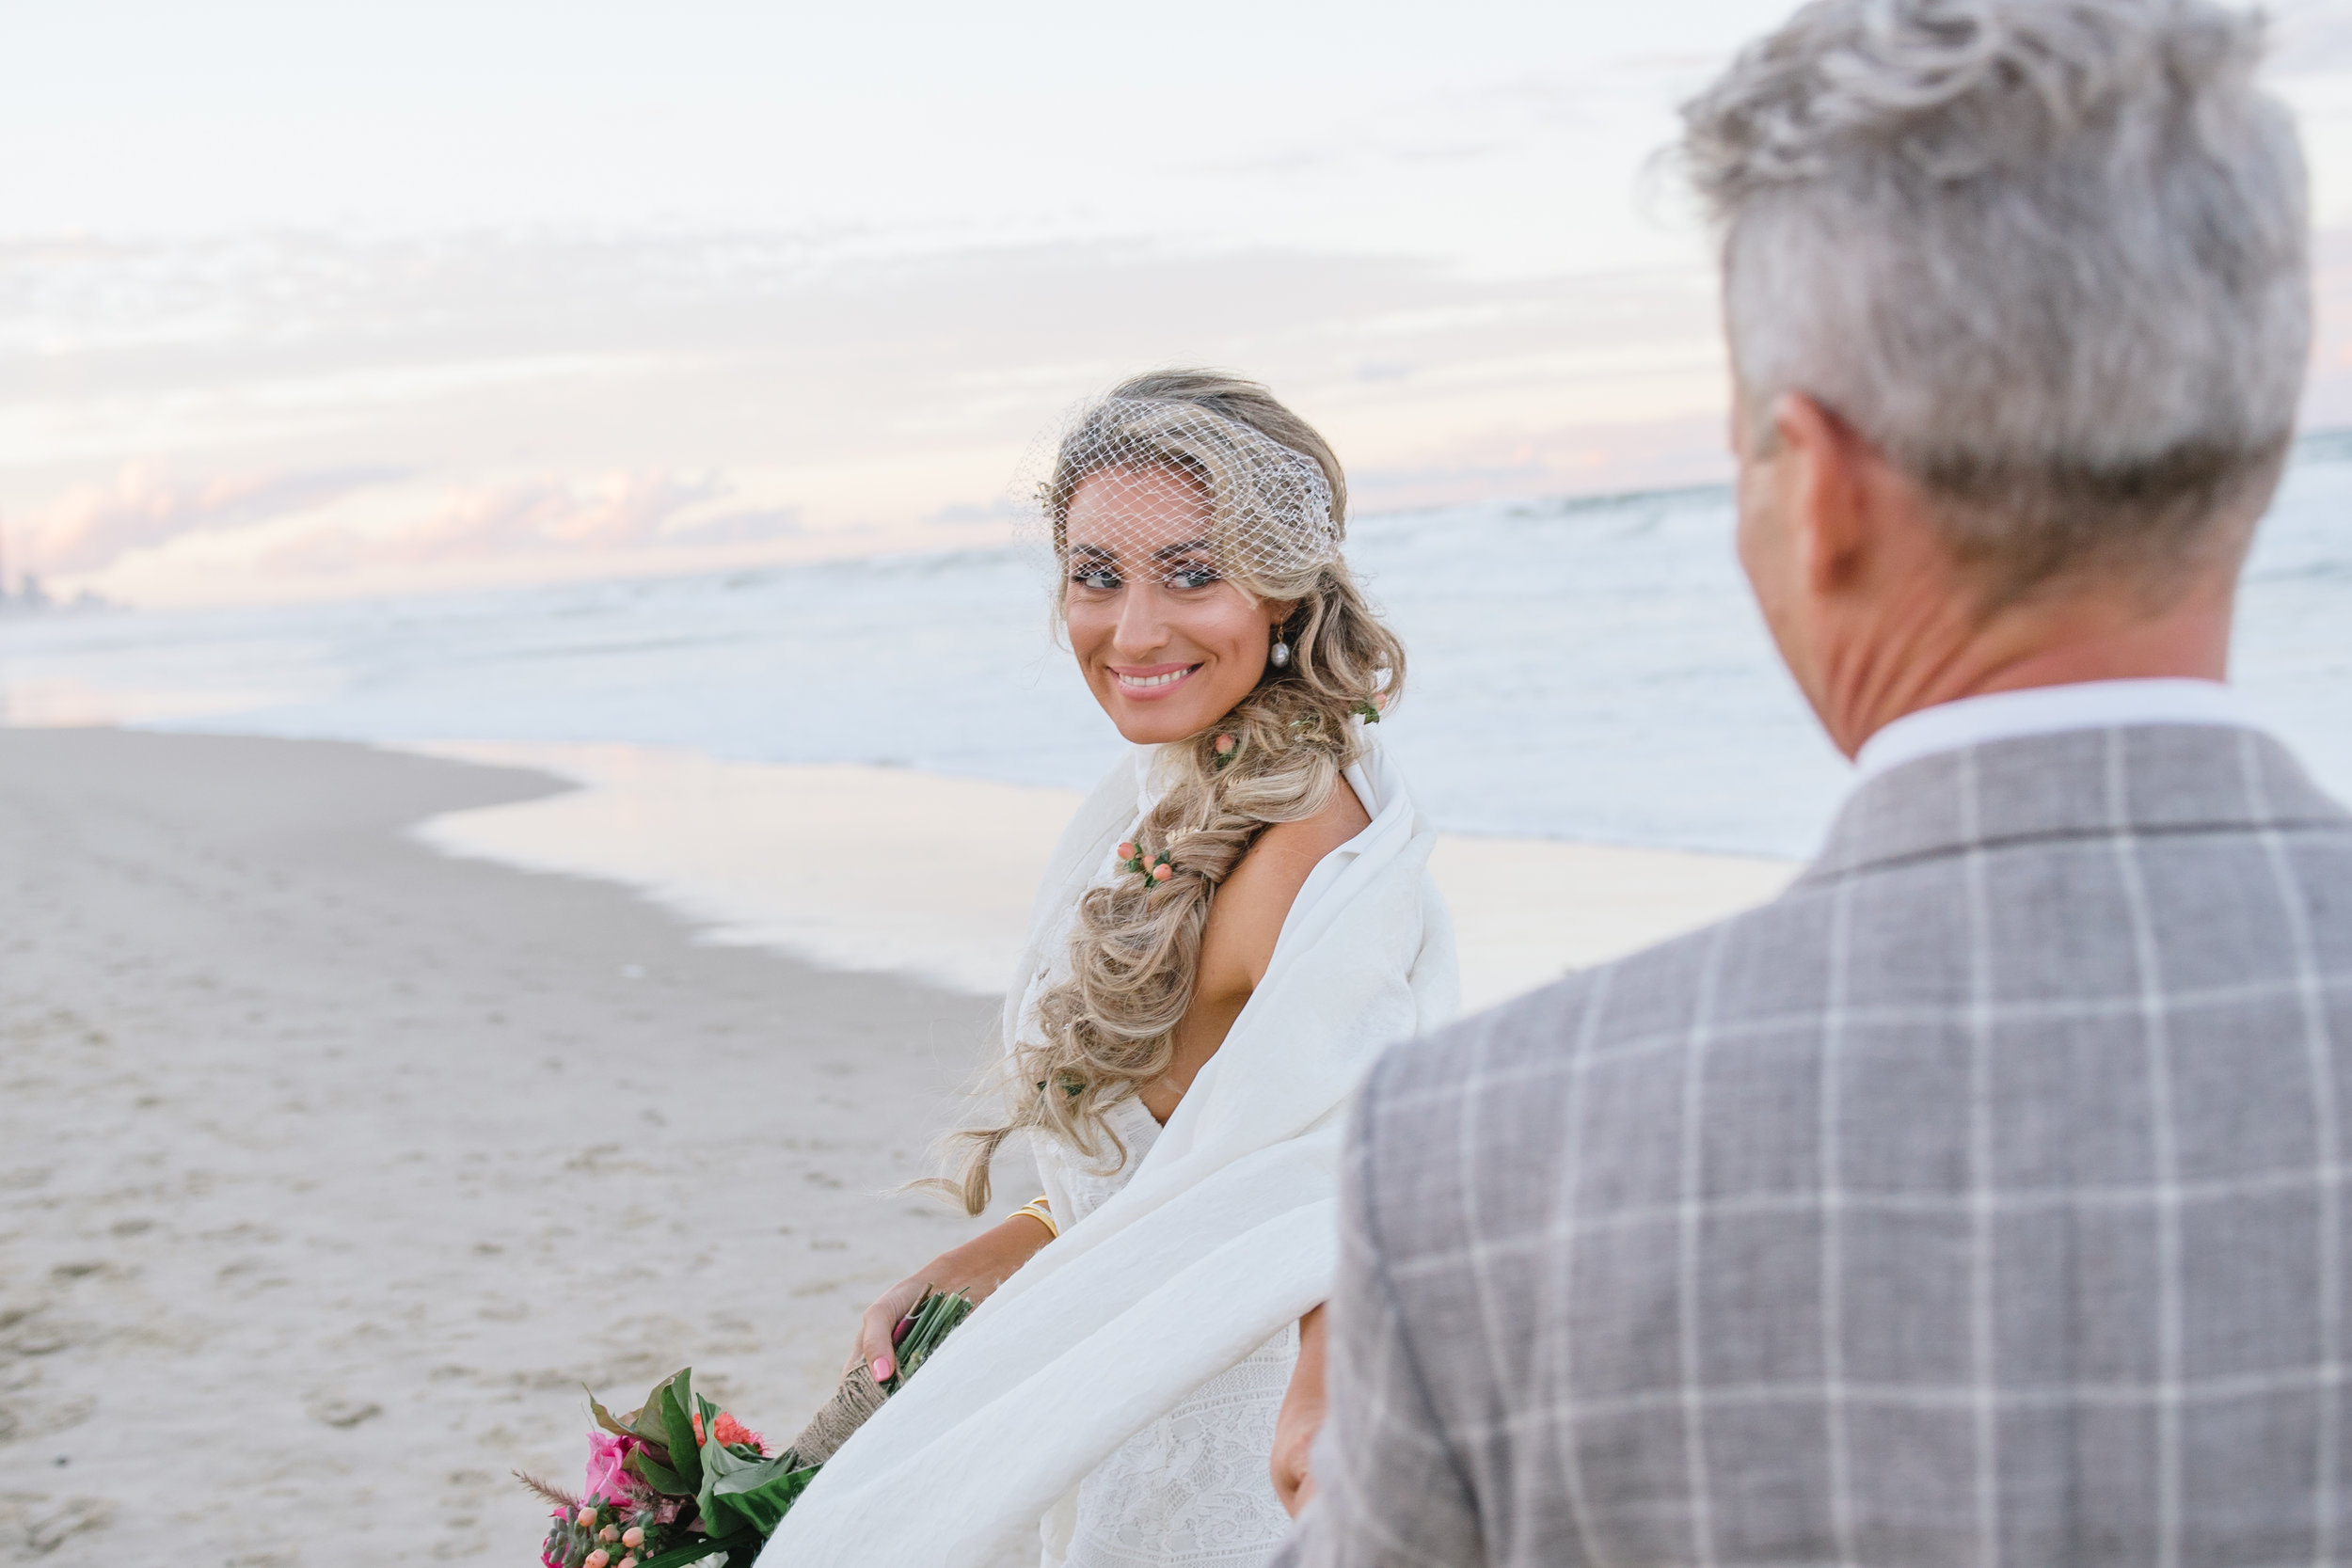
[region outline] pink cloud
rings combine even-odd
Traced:
[[[418,523],[378,542],[377,560],[401,563],[421,563],[553,550],[610,550],[654,542],[676,513],[712,496],[715,487],[707,481],[681,479],[662,472],[615,472],[584,490],[557,481],[501,486],[456,494]]]
[[[686,521],[680,514],[724,493],[724,485],[711,479],[649,470],[613,472],[585,485],[552,480],[481,487],[450,494],[434,510],[387,533],[364,533],[342,526],[319,530],[274,547],[260,559],[264,569],[279,574],[324,575],[378,566],[419,566],[560,553],[596,554],[661,546],[710,546],[781,537],[799,531],[795,509],[745,509]]]
[[[148,463],[128,465],[112,483],[76,487],[36,516],[20,546],[28,569],[54,575],[95,571],[137,549],[158,546],[183,535],[221,531],[299,512],[357,490],[399,477],[397,471],[379,468],[346,468],[294,472],[235,474],[184,482],[171,481]]]

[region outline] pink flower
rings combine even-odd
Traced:
[[[1136,846],[1131,842],[1122,841],[1116,847],[1120,859],[1123,861],[1129,861],[1136,858]]]
[[[590,1450],[583,1493],[591,1501],[600,1497],[615,1501],[634,1501],[642,1490],[638,1479],[624,1468],[628,1454],[645,1446],[640,1439],[596,1431],[589,1433]]]
[[[1165,863],[1153,867],[1151,874],[1155,881],[1165,882],[1169,879],[1172,874],[1170,866]]]

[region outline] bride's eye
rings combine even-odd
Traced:
[[[1166,579],[1169,587],[1180,590],[1191,590],[1208,587],[1220,579],[1214,566],[1204,563],[1188,563],[1172,568]]]
[[[1077,586],[1100,592],[1112,592],[1120,588],[1121,583],[1116,570],[1106,565],[1090,565],[1078,567],[1073,572],[1072,582]]]

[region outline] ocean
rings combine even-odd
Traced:
[[[0,617],[0,722],[87,722],[402,744],[457,741],[627,742],[755,762],[856,762],[1014,783],[1084,787],[1120,747],[1052,635],[1042,555],[1008,547],[741,571],[388,599],[230,610],[133,610]],[[1366,516],[1351,524],[1350,558],[1411,653],[1407,689],[1385,733],[1438,825],[1454,832],[1793,856],[1814,849],[1849,774],[1779,667],[1732,558],[1729,494],[1708,488],[1597,499],[1482,504]],[[2260,538],[2242,601],[2234,671],[2251,702],[2337,794],[2352,798],[2352,437],[2306,437]]]

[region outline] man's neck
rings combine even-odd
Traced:
[[[2127,602],[2086,598],[2019,608],[1949,640],[1941,657],[1905,657],[1897,673],[1879,682],[1853,681],[1836,713],[1822,715],[1841,751],[1851,757],[1876,731],[1910,713],[1975,696],[2010,690],[2096,681],[2170,678],[2226,679],[2234,593],[2233,572],[2156,612]]]

